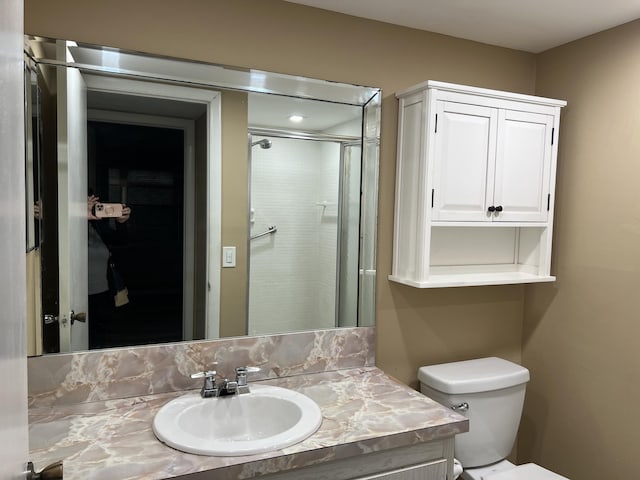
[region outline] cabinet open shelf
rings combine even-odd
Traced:
[[[427,288],[524,283],[551,282],[556,278],[548,273],[550,230],[545,226],[528,226],[524,227],[506,226],[499,228],[483,226],[438,225],[430,228],[428,263],[420,268],[417,262],[412,262],[404,271],[405,275],[390,275],[389,280],[419,288]]]
[[[523,272],[505,272],[479,273],[434,273],[429,276],[429,280],[420,282],[396,277],[390,274],[389,279],[395,282],[411,286],[417,288],[433,288],[456,287],[497,285],[550,282],[555,281],[556,276],[541,276]]]

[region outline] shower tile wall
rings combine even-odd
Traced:
[[[262,233],[271,225],[277,226],[277,232],[251,241],[249,322],[249,335],[255,335],[295,330],[335,327],[335,305],[338,203],[340,153],[339,145],[322,142],[274,138],[272,148],[266,150],[255,147],[252,152],[251,207],[253,211],[252,234]],[[326,201],[326,206],[317,205]]]

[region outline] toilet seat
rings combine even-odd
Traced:
[[[570,480],[565,477],[557,474],[532,463],[524,464],[505,471],[493,473],[483,477],[483,480]]]

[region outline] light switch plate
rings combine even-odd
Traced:
[[[235,267],[236,265],[236,246],[224,246],[222,250],[222,268]]]

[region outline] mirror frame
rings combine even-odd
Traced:
[[[121,78],[146,79],[168,84],[240,91],[250,93],[259,93],[344,104],[362,108],[362,162],[359,264],[358,313],[357,325],[366,327],[375,326],[375,293],[379,158],[381,107],[382,92],[380,88],[356,85],[252,69],[239,68],[124,50],[116,48],[35,36],[26,34],[25,39],[25,55],[36,64],[77,69],[83,73],[93,73]],[[74,58],[56,59],[60,44],[74,52]],[[364,178],[369,178],[371,187],[363,189]]]

